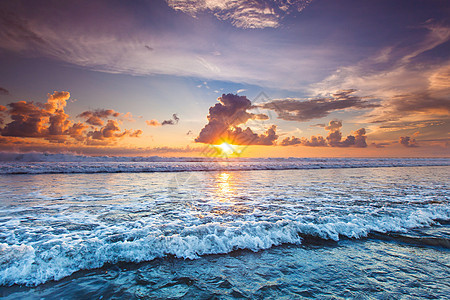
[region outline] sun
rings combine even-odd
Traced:
[[[233,145],[229,144],[225,142],[219,145],[218,146],[223,154],[230,155],[234,153],[235,152],[234,149]]]
[[[214,149],[215,147],[217,151],[219,156],[229,157],[232,156],[237,156],[239,155],[241,151],[240,152],[239,146],[230,144],[226,142],[221,143],[223,144],[218,145],[214,145]]]

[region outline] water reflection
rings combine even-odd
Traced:
[[[234,188],[229,183],[233,180],[233,176],[229,173],[223,172],[218,175],[217,180],[217,195],[219,196],[220,202],[229,202],[235,192]]]
[[[216,216],[222,216],[226,221],[230,217],[235,220],[238,217],[243,217],[253,211],[253,208],[251,204],[251,200],[247,197],[243,197],[239,190],[245,185],[241,177],[239,172],[220,172],[214,179],[214,185],[213,194],[211,198],[211,204],[210,213]]]

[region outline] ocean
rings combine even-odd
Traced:
[[[240,159],[219,161],[186,159],[90,158],[51,156],[16,156],[0,163],[0,298],[12,299],[311,299],[450,299],[450,158],[411,159],[354,159],[348,158],[300,159]]]

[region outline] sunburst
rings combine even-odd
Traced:
[[[239,156],[241,152],[240,148],[238,145],[234,145],[226,142],[222,142],[224,143],[218,145],[214,145],[212,146],[216,149],[218,157],[219,156],[226,157],[235,156]]]

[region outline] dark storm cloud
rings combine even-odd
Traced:
[[[9,115],[11,122],[7,123],[1,130],[1,135],[10,139],[3,138],[3,140],[15,141],[19,138],[42,138],[53,143],[80,144],[93,144],[94,141],[101,140],[103,145],[113,143],[118,139],[126,136],[137,137],[143,132],[139,130],[133,131],[126,130],[121,131],[116,120],[108,120],[104,127],[102,118],[117,117],[120,113],[110,110],[85,111],[79,116],[86,119],[86,123],[79,122],[74,124],[69,118],[69,115],[65,113],[64,109],[70,97],[70,92],[56,92],[48,96],[47,103],[39,103],[20,101],[8,104],[9,109],[5,106],[0,107],[0,111],[4,111]],[[93,126],[103,126],[92,130],[88,132],[89,125]]]
[[[269,118],[263,114],[254,114],[247,111],[253,108],[251,102],[246,96],[242,96],[231,94],[224,94],[216,100],[220,102],[209,108],[208,122],[194,141],[201,143],[218,144],[226,142],[244,145],[273,145],[278,137],[276,134],[276,126],[272,126],[263,134],[254,133],[249,127],[243,129],[237,126],[245,123],[249,120],[259,120]]]
[[[366,136],[366,132],[364,128],[359,129],[354,132],[353,131],[353,135],[349,135],[344,139],[342,139],[342,134],[340,130],[342,127],[342,122],[337,120],[331,120],[328,125],[324,127],[324,129],[330,131],[326,138],[319,136],[312,136],[310,140],[303,138],[298,138],[293,136],[285,138],[279,145],[284,146],[300,145],[314,147],[352,147],[363,148],[367,147]]]
[[[410,138],[409,136],[404,136],[406,137],[400,137],[399,139],[399,143],[405,147],[418,147],[418,144],[417,144],[415,139]]]
[[[342,110],[350,108],[357,109],[363,109],[379,107],[379,104],[375,104],[363,99],[360,97],[352,95],[356,90],[343,90],[337,92],[330,97],[302,101],[297,99],[290,99],[276,100],[259,105],[258,107],[265,109],[273,110],[278,114],[278,118],[285,120],[302,122],[325,117],[335,110]]]

